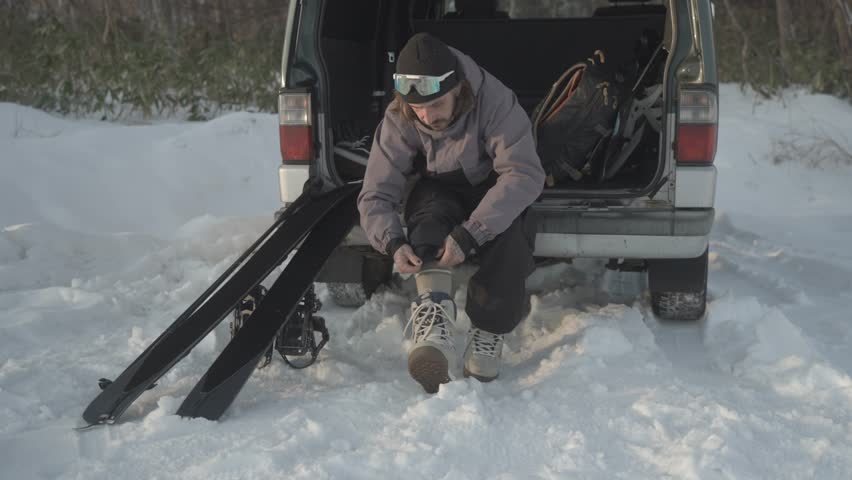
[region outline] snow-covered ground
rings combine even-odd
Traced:
[[[490,384],[458,379],[428,396],[407,375],[402,335],[408,307],[405,286],[384,290],[361,309],[323,308],[333,337],[317,364],[303,371],[290,370],[279,360],[255,374],[221,422],[181,419],[174,412],[228,338],[224,323],[129,409],[120,424],[78,433],[81,413],[97,391],[96,379],[116,376],[267,227],[277,206],[277,119],[271,115],[231,114],[209,122],[126,126],[58,118],[17,105],[0,104],[0,478],[200,478],[430,478],[527,478],[848,479],[852,465],[852,167],[836,161],[829,150],[813,151],[814,138],[830,138],[852,151],[852,106],[830,97],[802,94],[762,103],[730,86],[722,87],[716,222],[711,245],[710,302],[706,320],[693,325],[661,324],[650,315],[645,292],[619,289],[637,285],[634,278],[604,273],[600,261],[582,261],[540,269],[529,282],[536,293],[530,317],[508,338],[502,379]],[[467,320],[461,316],[458,339],[462,343]],[[806,152],[807,158],[774,162]],[[456,298],[464,304],[464,284]]]

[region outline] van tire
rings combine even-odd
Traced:
[[[389,283],[392,278],[393,268],[392,260],[388,257],[380,257],[364,256],[361,265],[361,282],[327,282],[329,297],[334,304],[343,307],[360,307],[369,299],[379,286]]]
[[[364,304],[368,298],[362,284],[358,283],[347,283],[335,282],[327,284],[328,293],[331,300],[335,305],[343,307],[358,307]]]
[[[702,318],[706,309],[706,290],[699,292],[652,292],[651,297],[651,303],[654,313],[658,318],[667,320],[688,321],[695,321]]]
[[[651,295],[651,305],[654,313],[659,319],[682,321],[693,321],[700,320],[704,315],[706,308],[708,269],[708,249],[700,256],[695,258],[679,259],[656,259],[648,260],[648,282]]]

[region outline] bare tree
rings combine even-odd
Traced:
[[[796,42],[794,37],[795,33],[790,0],[776,0],[776,16],[778,31],[779,48],[781,55],[781,59],[785,67],[790,67],[792,56],[789,47],[788,41]]]
[[[105,41],[115,32],[118,23],[136,19],[145,25],[149,30],[175,37],[178,33],[197,28],[216,34],[241,37],[252,37],[265,28],[279,28],[286,23],[287,1],[277,0],[33,0],[22,4],[29,16],[53,16],[72,28],[77,30],[82,22],[90,22],[99,19],[104,21],[102,37]]]
[[[723,3],[734,27],[738,31],[742,38],[741,60],[741,64],[743,79],[744,83],[751,83],[748,66],[749,66],[749,61],[748,57],[750,42],[749,36],[739,21],[736,13],[728,0],[723,0]]]
[[[849,73],[852,74],[852,2],[849,0],[826,0],[828,3],[828,10],[834,19],[834,24],[836,31],[838,43],[838,52],[840,57]]]

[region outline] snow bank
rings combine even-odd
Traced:
[[[734,374],[765,384],[781,395],[804,399],[842,413],[852,408],[852,380],[847,374],[831,365],[815,348],[811,341],[777,308],[768,308],[760,304],[753,298],[725,299],[714,302],[708,330],[707,347],[715,353],[715,360],[719,367]]]
[[[774,146],[790,132],[827,132],[839,141],[845,133],[830,126],[852,124],[850,106],[830,98],[802,94],[759,104],[730,86],[722,86],[717,227],[711,241],[710,303],[705,321],[689,324],[659,323],[651,314],[645,285],[639,275],[605,272],[601,260],[582,260],[540,269],[527,282],[533,294],[531,315],[506,340],[502,377],[489,385],[459,377],[430,396],[409,378],[405,367],[408,343],[402,339],[413,285],[399,279],[357,310],[332,306],[325,285],[317,286],[332,339],[314,366],[298,372],[278,361],[255,373],[221,422],[177,418],[176,408],[229,339],[225,322],[128,409],[121,424],[85,432],[71,430],[97,391],[97,378],[113,378],[141,352],[267,227],[278,204],[276,178],[278,157],[274,115],[233,114],[205,123],[122,125],[62,119],[16,105],[0,104],[0,477],[5,478],[396,478],[684,478],[847,478],[852,468],[852,336],[849,332],[852,224],[848,167],[773,162]],[[456,348],[461,355],[469,320],[462,314],[456,327]],[[470,269],[465,269],[455,300],[463,308]]]
[[[30,109],[9,104],[0,104],[0,220],[0,225],[49,223],[70,230],[86,232],[133,232],[168,237],[178,228],[195,217],[210,214],[233,216],[272,214],[279,206],[277,180],[278,154],[276,117],[268,114],[234,113],[203,123],[140,125],[131,126],[59,119]]]

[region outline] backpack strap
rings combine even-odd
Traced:
[[[545,98],[538,106],[533,113],[531,121],[533,128],[534,139],[537,143],[537,132],[539,125],[554,115],[558,110],[557,105],[561,108],[564,104],[573,94],[586,67],[586,63],[581,62],[574,65],[565,71],[553,85]]]

